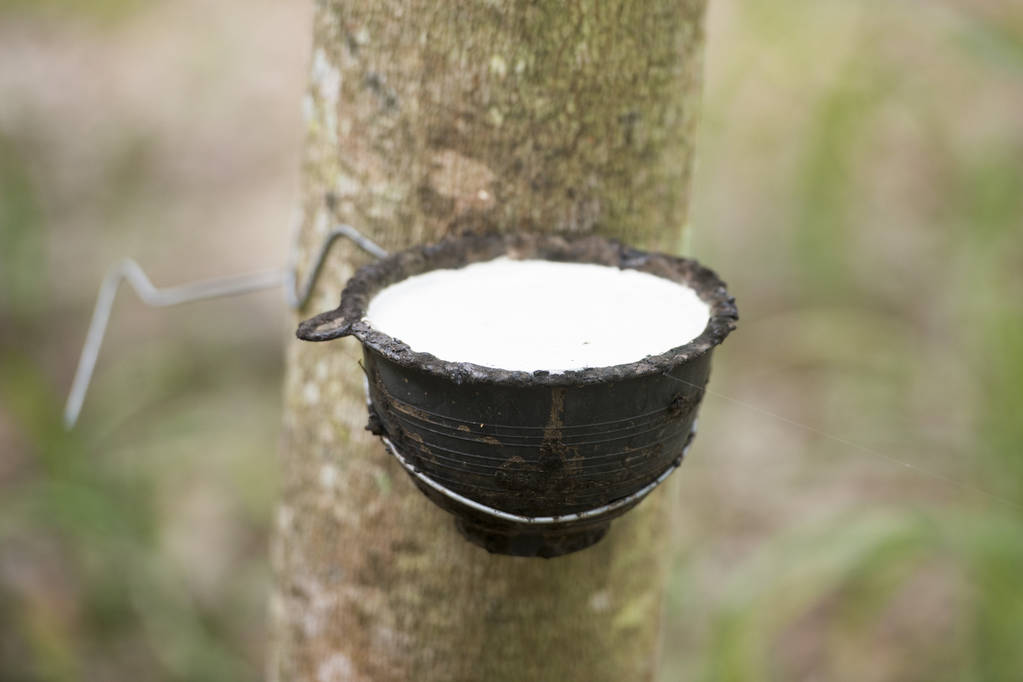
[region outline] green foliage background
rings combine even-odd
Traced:
[[[1023,7],[1007,1],[899,2],[712,0],[708,20],[707,90],[689,250],[726,277],[743,313],[739,332],[720,350],[696,445],[679,475],[676,534],[679,548],[665,617],[663,680],[1005,681],[1023,679],[1023,225]],[[122,296],[80,428],[67,435],[58,419],[97,285],[106,265],[122,255],[136,256],[161,285],[278,264],[283,253],[296,189],[310,8],[299,2],[74,2],[0,3],[0,680],[253,680],[262,673],[269,528],[273,522],[284,306],[274,293],[156,312]]]

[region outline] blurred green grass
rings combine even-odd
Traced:
[[[677,558],[666,611],[663,680],[993,681],[1023,679],[1023,213],[1023,10],[1009,2],[880,3],[714,0],[710,6],[707,84],[690,242],[695,255],[720,270],[740,302],[740,331],[720,350],[695,449],[677,479]],[[273,294],[154,313],[123,296],[80,427],[69,435],[59,427],[60,408],[103,267],[119,255],[135,255],[165,284],[279,262],[297,170],[308,7],[229,1],[208,12],[209,30],[192,30],[199,2],[5,3],[0,8],[0,175],[0,680],[252,680],[261,676],[268,577],[266,555],[275,486],[281,359],[283,308]],[[260,139],[231,133],[255,110]]]

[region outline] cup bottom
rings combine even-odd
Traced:
[[[547,530],[542,532],[521,530],[478,523],[460,516],[456,516],[455,524],[460,533],[470,542],[485,549],[490,553],[526,557],[552,558],[572,553],[587,548],[602,539],[610,526],[610,521],[599,525],[592,525],[576,529]]]

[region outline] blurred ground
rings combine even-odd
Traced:
[[[667,611],[664,680],[1023,680],[1023,235],[1023,8],[1006,0],[883,3],[711,0],[705,109],[690,250],[725,276],[742,309],[741,330],[720,350],[696,445],[678,477],[678,557]],[[64,435],[58,418],[101,274],[116,257],[134,255],[160,285],[281,264],[296,192],[310,9],[307,2],[164,0],[24,0],[0,4],[0,680],[250,680],[260,678],[268,575],[266,538],[275,491],[283,306],[277,292],[156,312],[122,296],[79,429]]]

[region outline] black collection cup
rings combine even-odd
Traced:
[[[458,528],[469,540],[495,553],[552,558],[591,546],[605,534],[612,519],[626,512],[677,468],[694,435],[695,418],[709,377],[711,352],[735,327],[738,316],[734,301],[717,275],[693,260],[637,250],[598,236],[515,234],[473,234],[408,249],[361,268],[346,284],[339,307],[300,323],[297,337],[314,342],[352,335],[362,343],[368,388],[370,418],[368,428],[381,437],[421,490],[438,505],[455,515]],[[700,336],[667,352],[626,364],[554,373],[513,371],[439,359],[372,328],[364,319],[371,298],[389,285],[432,270],[456,268],[501,257],[587,263],[638,270],[687,285],[710,307],[709,321]],[[628,311],[608,310],[606,314],[628,325]]]

